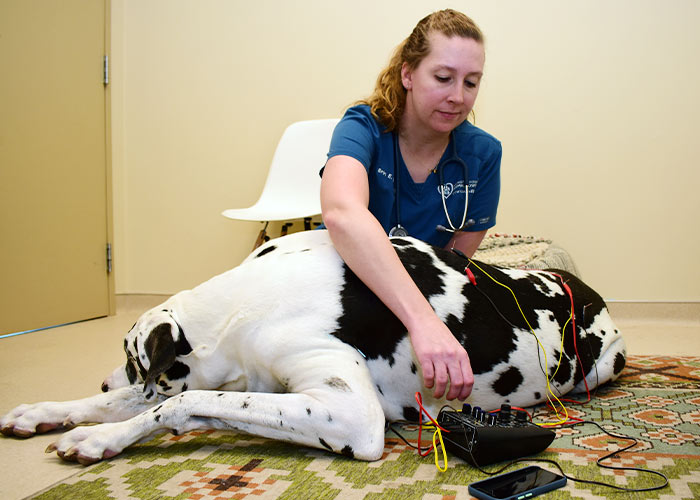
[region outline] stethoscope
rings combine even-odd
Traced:
[[[467,220],[469,183],[468,178],[468,167],[464,161],[457,155],[456,143],[453,131],[450,134],[450,141],[452,144],[452,153],[451,157],[438,164],[437,169],[440,184],[439,189],[441,196],[443,208],[448,222],[449,228],[441,224],[436,226],[437,231],[454,233],[458,231],[465,231],[476,222],[471,219]],[[455,162],[461,166],[464,172],[465,192],[465,202],[462,220],[459,226],[455,227],[452,221],[446,206],[446,202],[444,178],[444,166],[451,162]],[[399,147],[398,146],[398,135],[392,132],[393,138],[394,183],[394,192],[397,223],[388,233],[389,236],[403,237],[408,236],[408,231],[401,225],[400,204],[400,168],[398,160]]]

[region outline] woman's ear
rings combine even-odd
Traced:
[[[407,62],[403,62],[401,69],[401,77],[403,86],[407,91],[412,89],[412,71]]]

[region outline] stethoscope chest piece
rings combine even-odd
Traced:
[[[398,225],[393,227],[389,232],[388,235],[391,237],[407,237],[408,233],[404,227],[399,224]]]

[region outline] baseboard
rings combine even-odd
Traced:
[[[642,321],[652,321],[675,322],[700,324],[700,302],[620,302],[612,301],[607,303],[608,308],[613,318],[617,321],[633,321],[637,320]]]
[[[171,295],[151,294],[116,294],[116,303],[117,313],[133,310],[138,310],[145,311],[160,304],[169,298]]]

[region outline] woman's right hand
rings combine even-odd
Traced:
[[[435,398],[443,397],[449,383],[449,390],[446,395],[447,400],[464,400],[471,394],[474,382],[473,374],[470,361],[466,351],[446,326],[433,312],[430,318],[426,318],[422,321],[420,326],[410,329],[409,333],[416,356],[421,366],[425,387],[429,389],[434,388],[433,394]]]

